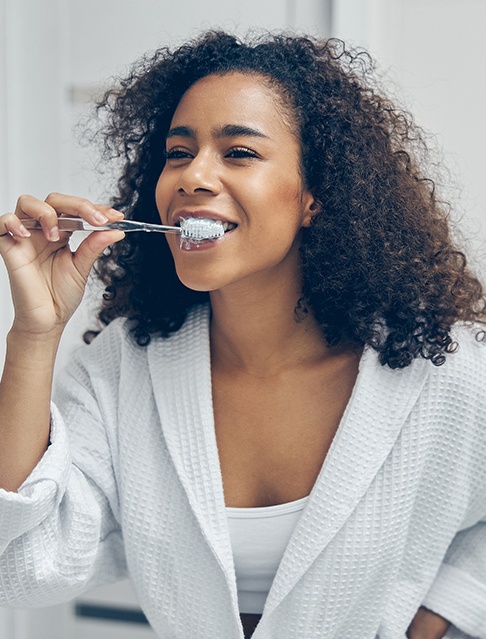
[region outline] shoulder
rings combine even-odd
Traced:
[[[486,342],[478,340],[481,331],[479,327],[455,326],[452,335],[457,345],[455,352],[447,355],[445,363],[438,367],[428,362],[428,375],[419,406],[421,414],[431,417],[430,427],[441,437],[445,445],[448,441],[459,448],[477,445],[477,452],[481,449],[482,455],[486,454]]]
[[[56,389],[72,382],[80,383],[87,388],[103,385],[107,383],[116,384],[119,378],[121,369],[125,367],[130,367],[129,361],[134,363],[134,368],[138,368],[137,359],[140,355],[142,348],[138,346],[130,334],[129,322],[124,318],[117,318],[101,330],[95,338],[88,344],[84,344],[73,351],[66,366],[56,377]]]
[[[137,346],[130,334],[129,323],[126,318],[117,318],[101,330],[98,334],[89,344],[85,344],[75,351],[74,356],[74,361],[85,362],[103,362],[106,358],[111,360],[119,358],[123,350],[132,344]]]
[[[125,318],[118,318],[114,320],[100,332],[92,342],[78,350],[76,354],[79,360],[94,365],[110,365],[129,366],[134,370],[146,361],[148,353],[153,350],[169,353],[176,353],[182,349],[193,349],[202,340],[208,329],[210,312],[208,305],[199,305],[192,308],[181,328],[167,337],[154,335],[147,346],[140,346],[136,341],[131,331],[132,327],[131,321]]]
[[[454,438],[460,437],[465,430],[470,437],[474,432],[486,442],[486,341],[480,341],[481,327],[477,326],[455,325],[451,333],[456,346],[454,352],[446,354],[445,362],[438,367],[429,360],[418,357],[408,366],[402,369],[392,369],[379,363],[378,358],[374,353],[367,352],[367,395],[392,406],[394,401],[399,406],[409,405],[413,419],[417,419],[423,429],[438,436],[446,431]]]
[[[454,479],[450,487],[451,491],[460,491],[462,501],[465,507],[464,522],[474,523],[480,517],[484,516],[486,489],[486,468],[484,462],[486,455],[486,342],[481,340],[481,327],[455,326],[452,335],[457,345],[456,352],[449,354],[441,367],[430,366],[428,389],[423,400],[420,413],[433,418],[428,423],[427,432],[435,434],[430,439],[433,444],[433,455],[430,461],[430,467],[436,475],[441,474],[443,485],[446,486],[446,475]]]
[[[476,325],[471,326],[459,324],[453,327],[452,334],[456,347],[455,352],[448,354],[445,363],[438,367],[432,366],[432,375],[438,378],[444,385],[444,390],[456,391],[461,390],[467,394],[486,396],[486,340],[481,338],[484,334],[484,329]]]

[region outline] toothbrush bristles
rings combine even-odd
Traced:
[[[223,223],[219,220],[215,220],[200,218],[189,218],[183,219],[181,218],[180,222],[182,238],[189,240],[196,241],[215,239],[224,235],[224,230]]]

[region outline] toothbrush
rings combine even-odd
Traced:
[[[176,234],[181,235],[181,239],[198,242],[204,240],[215,239],[224,235],[224,229],[222,221],[199,218],[189,218],[180,220],[181,227],[153,224],[131,220],[114,221],[101,226],[95,226],[88,223],[81,218],[75,217],[58,217],[58,228],[62,231],[91,231],[118,230],[126,232],[142,231],[145,232],[160,232],[168,234]],[[21,223],[28,229],[41,229],[40,222],[32,218],[24,218]]]

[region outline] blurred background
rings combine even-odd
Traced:
[[[73,129],[89,108],[91,100],[110,84],[110,76],[123,75],[131,61],[164,44],[175,45],[205,29],[220,27],[242,36],[251,30],[284,29],[326,37],[336,36],[368,49],[375,58],[389,88],[432,136],[431,140],[449,170],[444,193],[455,205],[454,215],[483,277],[486,272],[486,164],[483,156],[486,145],[486,84],[483,77],[486,60],[486,0],[264,0],[95,0],[0,0],[0,213],[13,211],[17,197],[24,192],[43,199],[52,191],[74,194],[100,201],[109,194],[110,177],[96,169],[96,151],[80,145]],[[0,639],[141,639],[155,636],[144,622],[128,582],[96,590],[69,604],[33,611],[0,609]],[[77,345],[93,311],[92,301],[88,298],[77,312],[63,338],[58,365],[59,371]],[[6,273],[0,264],[0,364],[4,357],[4,339],[13,317]]]

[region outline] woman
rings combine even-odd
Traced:
[[[0,249],[10,274],[15,310],[1,390],[1,547],[2,605],[44,605],[76,596],[82,589],[130,574],[147,617],[160,638],[269,638],[420,638],[486,636],[485,591],[486,450],[484,385],[486,350],[481,340],[486,317],[484,292],[450,237],[446,216],[430,182],[423,177],[412,152],[417,133],[408,117],[370,88],[362,56],[345,52],[339,43],[275,35],[246,45],[223,33],[209,33],[173,52],[163,49],[140,65],[100,105],[112,117],[104,130],[108,153],[126,160],[113,207],[95,205],[75,197],[52,194],[43,202],[24,195],[14,213],[0,217]],[[221,220],[228,231],[216,241],[182,244],[175,237],[107,232],[90,234],[73,254],[57,225],[58,215],[78,215],[94,225],[126,217],[173,225],[188,217]],[[61,331],[80,300],[89,271],[98,257],[98,274],[107,287],[99,318],[106,328],[74,358],[60,382],[55,404],[49,407],[53,363]],[[41,220],[43,230],[30,233],[21,222],[26,216]]]

